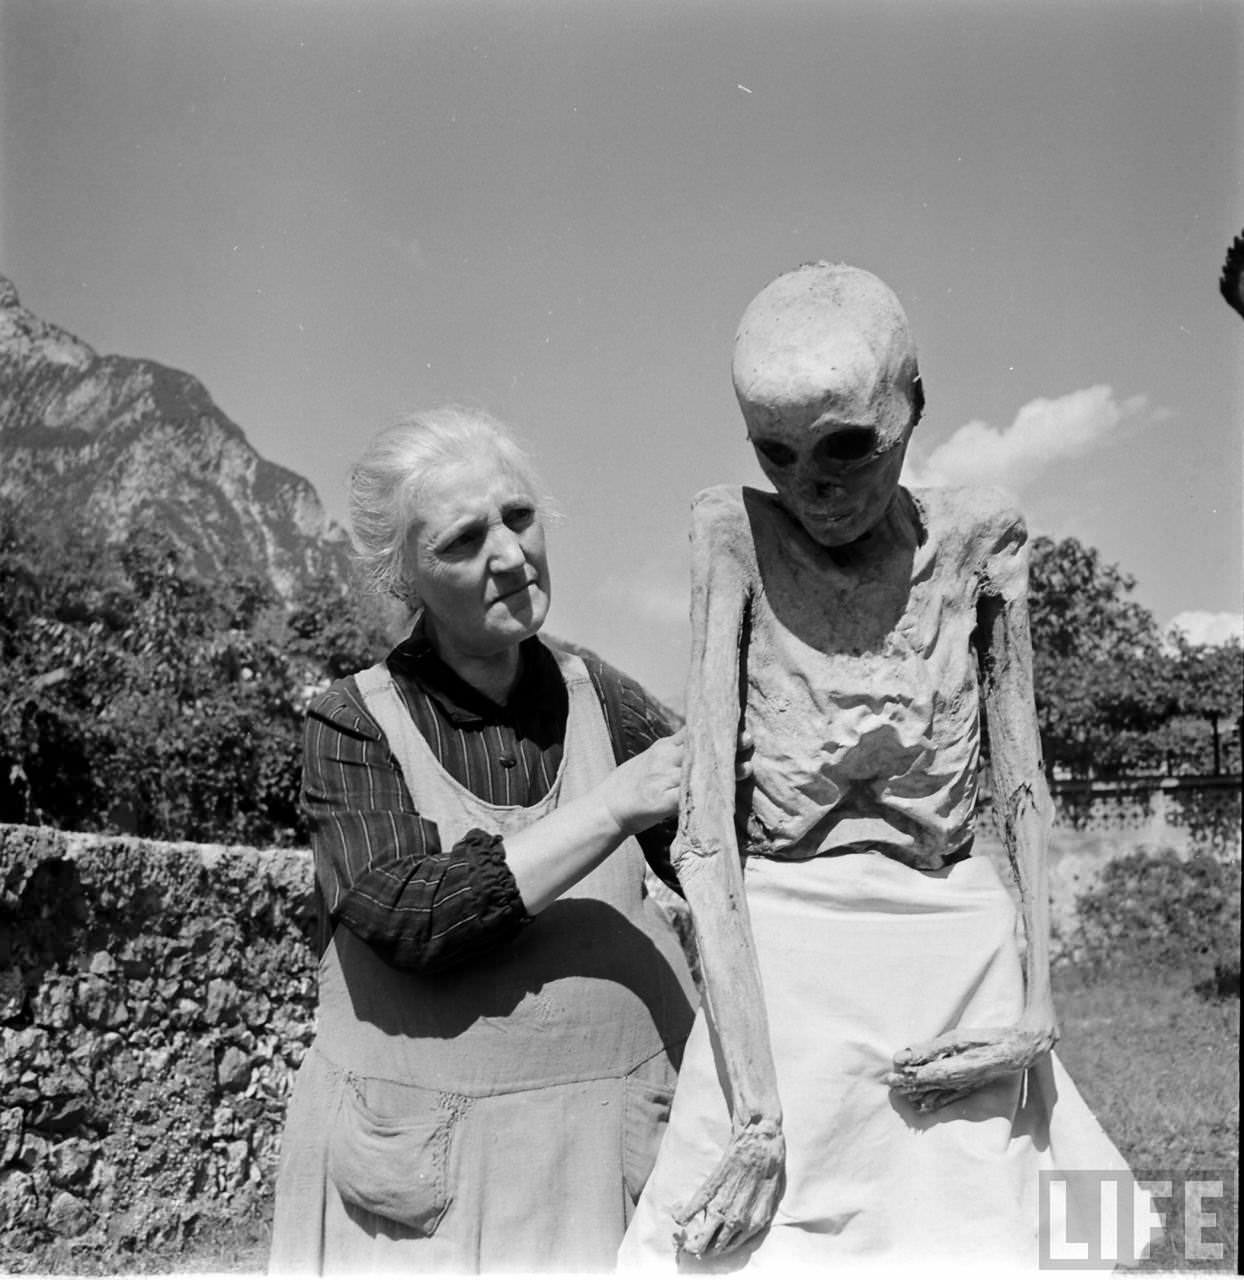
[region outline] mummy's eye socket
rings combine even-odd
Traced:
[[[816,448],[817,460],[836,462],[846,462],[859,460],[874,452],[879,445],[879,437],[876,429],[865,427],[845,427],[831,433],[819,442]]]
[[[796,456],[795,451],[788,446],[775,441],[753,440],[753,444],[756,450],[773,466],[781,468],[791,465],[795,460]]]

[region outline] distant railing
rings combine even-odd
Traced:
[[[1241,855],[1241,774],[1214,776],[1138,776],[1108,780],[1054,780],[1050,785],[1055,807],[1054,827],[1082,833],[1104,833],[1134,836],[1135,844],[1212,852],[1225,856]],[[985,829],[997,830],[992,808],[986,801],[980,816]],[[982,787],[983,798],[988,796],[988,778]]]

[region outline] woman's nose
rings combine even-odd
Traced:
[[[510,571],[519,567],[524,563],[526,557],[520,540],[514,531],[503,525],[494,532],[491,541],[489,562],[491,570],[498,573]]]

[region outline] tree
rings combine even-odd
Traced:
[[[0,820],[36,821],[48,801],[67,817],[67,825],[82,825],[98,804],[90,772],[99,747],[94,691],[109,687],[118,675],[105,638],[118,621],[114,609],[114,578],[102,568],[98,547],[75,531],[47,526],[32,507],[0,504]]]
[[[1136,581],[1114,565],[1103,563],[1098,552],[1071,537],[1058,542],[1041,536],[1032,542],[1029,597],[1034,655],[1034,680],[1038,715],[1047,766],[1065,768],[1077,775],[1161,766],[1160,749],[1154,735],[1174,710],[1175,699],[1170,659],[1163,653],[1160,632],[1152,615],[1130,596]]]
[[[374,661],[387,650],[396,619],[375,596],[366,592],[355,583],[345,583],[328,573],[323,573],[302,584],[295,593],[286,616],[287,641],[290,652],[308,661],[326,676],[333,679],[356,672]]]
[[[208,580],[195,575],[174,543],[156,526],[134,528],[114,547],[86,528],[60,528],[11,506],[0,506],[0,818],[88,830],[120,831],[160,838],[280,845],[306,838],[298,808],[302,718],[309,690],[365,664],[384,651],[384,639],[344,586],[327,582],[312,583],[290,610],[258,579]]]
[[[1239,751],[1241,714],[1244,707],[1244,650],[1238,638],[1216,645],[1194,646],[1183,633],[1176,632],[1173,638],[1176,647],[1173,681],[1177,714],[1208,722],[1211,734],[1212,773],[1222,775],[1228,754],[1224,749],[1223,726],[1235,725],[1235,752]],[[1234,764],[1239,767],[1238,753]]]

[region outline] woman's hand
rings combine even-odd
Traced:
[[[682,727],[674,735],[658,740],[642,752],[618,766],[601,785],[605,804],[614,820],[626,835],[633,835],[676,813],[678,808],[686,732]]]
[[[647,749],[616,767],[604,780],[587,793],[561,805],[545,817],[506,840],[506,857],[527,913],[535,916],[602,861],[626,838],[678,813],[686,742],[685,728],[652,743]],[[740,780],[750,776],[751,737],[744,732],[740,737],[735,776]]]
[[[619,766],[605,783],[605,799],[610,812],[626,834],[633,835],[678,812],[686,736],[685,726],[669,737],[659,739],[642,752]],[[736,780],[741,781],[751,776],[752,736],[744,729],[739,736],[735,770]]]

